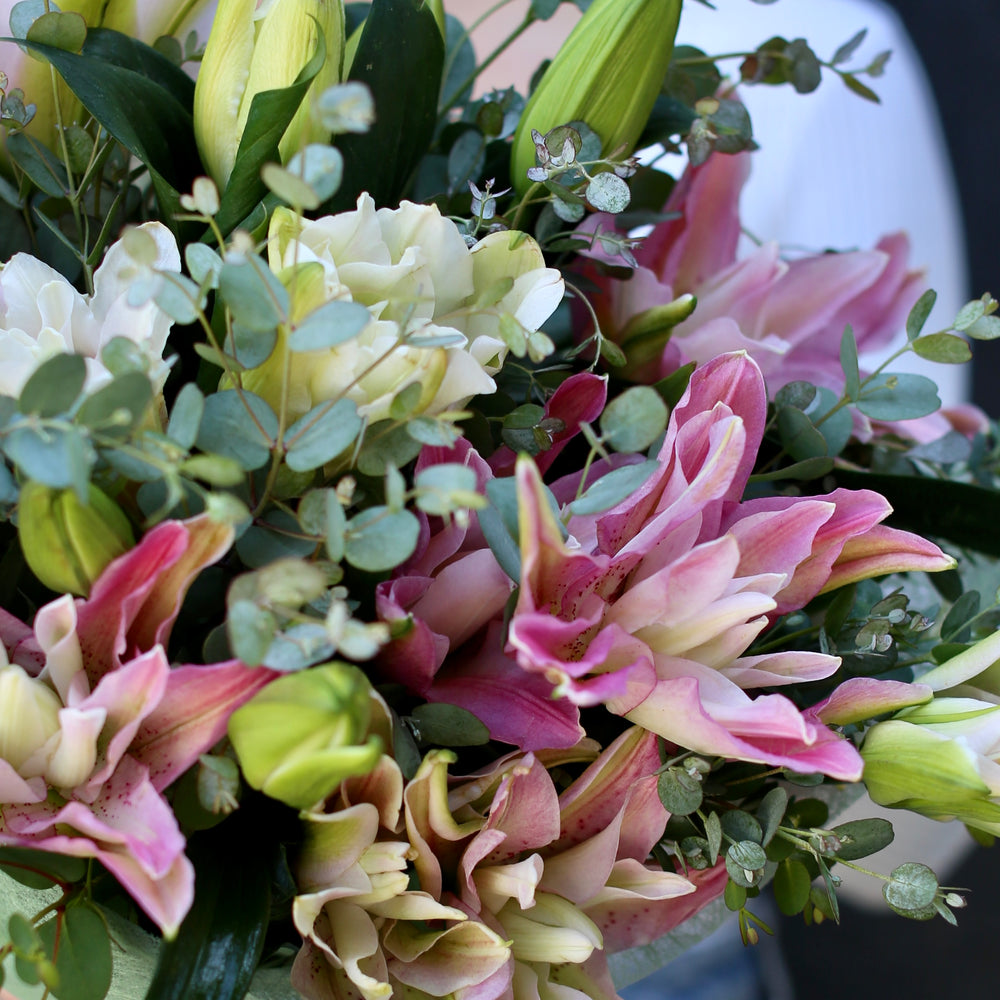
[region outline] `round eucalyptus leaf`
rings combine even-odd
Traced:
[[[889,881],[883,885],[883,895],[892,909],[905,915],[921,912],[932,906],[939,889],[937,877],[931,869],[925,865],[914,862],[907,862],[895,868],[890,874]]]
[[[703,800],[703,790],[701,781],[686,772],[682,767],[673,767],[658,775],[657,789],[660,800],[665,809],[673,815],[682,816],[691,814],[699,808]]]
[[[390,513],[387,508],[376,506],[363,511],[348,522],[345,544],[345,558],[352,566],[370,572],[382,572],[395,568],[411,556],[415,549],[419,535],[420,525],[416,517],[407,509]]]
[[[808,871],[802,863],[793,859],[787,859],[779,863],[774,875],[773,888],[775,899],[781,912],[787,916],[791,916],[801,912],[809,900],[812,880]]]
[[[618,452],[641,452],[650,446],[665,430],[669,413],[666,405],[655,390],[647,386],[634,386],[612,400],[606,407],[600,418],[600,426],[606,444]]]
[[[332,460],[354,442],[363,425],[354,401],[342,397],[335,404],[323,403],[309,411],[289,428],[286,435],[286,463],[292,470],[301,472],[313,470]]]
[[[250,392],[229,389],[214,393],[206,398],[203,418],[200,425],[196,442],[199,449],[233,459],[248,471],[262,467],[270,458],[272,444],[278,430],[278,419],[268,404],[261,398]]]
[[[359,303],[335,300],[324,304],[312,312],[297,324],[289,339],[289,347],[296,352],[322,350],[334,347],[357,336],[372,322],[372,316],[367,307]]]
[[[586,197],[592,206],[599,211],[615,214],[623,212],[629,205],[631,196],[628,184],[621,178],[611,172],[596,174],[589,184],[586,190]]]
[[[86,378],[86,365],[83,357],[76,354],[58,353],[49,358],[36,369],[24,384],[19,399],[19,408],[22,413],[37,415],[44,418],[52,417],[68,411],[82,392]]]

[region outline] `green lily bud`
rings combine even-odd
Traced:
[[[603,155],[631,152],[647,122],[669,66],[682,0],[594,0],[552,61],[527,104],[514,137],[511,168],[512,185],[521,194],[530,187],[526,172],[535,165],[535,146],[532,129],[544,134],[557,126],[581,119],[601,137]]]
[[[976,750],[976,740],[961,738],[960,729],[970,725],[980,730],[985,722],[995,730],[998,718],[996,706],[984,706],[973,711],[970,718],[955,720],[952,706],[944,705],[931,710],[931,715],[921,706],[920,724],[896,719],[877,724],[868,733],[861,751],[865,764],[863,780],[873,801],[884,806],[907,809],[938,820],[958,819],[969,826],[1000,836],[1000,769],[994,761]],[[933,715],[951,721],[924,724]]]
[[[345,32],[343,0],[266,0],[257,7],[254,0],[220,0],[196,83],[194,106],[194,123],[197,145],[206,167],[220,189],[224,188],[231,174],[254,96],[264,91],[289,87],[317,49],[317,27],[322,31],[327,60],[311,84],[309,94],[317,94],[340,81]],[[327,141],[330,137],[312,122],[307,96],[282,138],[278,148],[283,162],[287,162],[305,143]]]
[[[132,528],[121,509],[95,485],[89,485],[87,504],[81,502],[74,491],[54,489],[30,480],[22,487],[18,507],[18,528],[21,545],[28,565],[41,582],[56,592],[86,596],[94,582],[112,560],[124,554],[135,544]]]
[[[638,376],[644,366],[660,358],[674,328],[689,317],[694,311],[697,301],[692,294],[684,294],[669,303],[652,307],[632,317],[622,331],[615,338],[626,353],[627,364],[621,374],[641,380]]]
[[[382,739],[368,733],[373,692],[367,678],[358,668],[342,662],[332,662],[278,678],[231,715],[227,731],[249,785],[297,809],[307,809],[328,797],[344,779],[369,773],[382,756]]]

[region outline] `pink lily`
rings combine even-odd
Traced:
[[[827,586],[886,571],[885,566],[945,569],[954,563],[936,547],[906,533],[889,533],[877,523],[890,512],[877,494],[839,491],[826,497],[739,502],[761,440],[765,402],[763,381],[757,365],[743,353],[721,356],[694,372],[687,395],[674,410],[659,457],[660,467],[639,491],[612,511],[579,524],[579,540],[564,541],[529,460],[518,463],[522,564],[521,589],[509,632],[510,649],[526,671],[544,676],[558,693],[581,705],[599,703],[677,744],[701,752],[858,780],[862,763],[855,750],[816,718],[807,718],[781,695],[751,698],[743,689],[827,677],[840,665],[836,658],[808,652],[749,657],[741,655],[776,615],[803,605]],[[579,518],[567,524],[575,537]]]
[[[164,522],[149,532],[135,548],[109,565],[96,582],[87,601],[61,597],[37,612],[33,633],[6,612],[0,613],[0,635],[14,662],[1,669],[50,720],[46,738],[16,760],[0,760],[0,793],[4,804],[0,843],[93,858],[103,862],[167,936],[173,934],[193,900],[193,870],[183,853],[184,839],[161,792],[224,735],[229,714],[275,676],[270,670],[251,670],[239,662],[171,668],[163,651],[184,595],[196,573],[229,550],[232,529],[203,516],[184,522]],[[24,717],[2,720],[5,744],[16,747]],[[57,719],[44,713],[53,700],[59,705]]]
[[[641,378],[650,382],[689,361],[704,363],[722,352],[745,350],[760,364],[772,393],[790,381],[802,379],[840,390],[844,382],[839,360],[840,337],[846,324],[851,323],[861,353],[883,347],[899,329],[923,285],[922,273],[907,270],[908,240],[901,232],[883,238],[874,250],[810,255],[789,262],[781,258],[776,243],[763,244],[742,260],[736,257],[740,234],[739,195],[750,169],[750,154],[712,155],[704,164],[687,170],[674,189],[664,209],[678,216],[658,225],[634,253],[639,265],[630,282],[611,281],[597,273],[590,274],[602,290],[593,300],[603,331],[614,338],[634,317],[689,293],[699,300],[693,315],[675,327],[659,361],[652,362]],[[614,227],[612,217],[595,216],[586,223],[591,227]]]
[[[380,655],[376,665],[386,678],[402,684],[429,701],[456,704],[473,712],[489,728],[492,738],[528,749],[574,746],[583,736],[577,705],[551,699],[551,686],[542,678],[526,678],[514,660],[502,651],[503,612],[513,585],[488,548],[473,514],[466,526],[454,521],[438,524],[432,533],[429,524],[418,552],[394,579],[376,586],[376,605],[379,618],[394,624],[399,634]],[[424,448],[417,469],[441,462],[463,462],[476,470],[480,491],[492,476],[491,470],[464,438],[453,449]],[[603,394],[604,380],[594,379]],[[586,382],[583,389],[591,392],[594,383]]]

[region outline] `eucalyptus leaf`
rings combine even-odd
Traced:
[[[789,858],[780,862],[775,872],[773,886],[774,895],[779,909],[786,917],[801,913],[809,899],[811,888],[811,880],[809,872],[801,862],[794,859]]]
[[[657,790],[662,805],[671,815],[684,816],[693,813],[701,806],[703,799],[703,790],[701,781],[691,775],[681,767],[672,767],[658,775]]]
[[[841,845],[836,852],[836,858],[851,861],[861,859],[882,850],[891,844],[894,838],[893,826],[889,821],[879,818],[866,819],[850,821],[833,828],[831,832],[837,837]]]
[[[252,569],[259,569],[285,558],[301,558],[312,555],[316,547],[315,540],[302,537],[297,520],[284,510],[277,509],[269,512],[245,531],[236,541],[236,552],[245,565]]]
[[[358,569],[378,573],[392,569],[404,562],[415,551],[421,524],[410,511],[404,510],[390,513],[386,507],[376,506],[363,511],[348,522],[345,538],[345,560]]]
[[[309,534],[324,539],[328,557],[334,562],[340,562],[344,555],[344,538],[346,530],[346,515],[335,490],[329,489],[311,491],[303,497],[298,509],[297,514],[302,529]]]
[[[76,414],[76,421],[109,437],[124,438],[140,426],[153,400],[153,388],[147,375],[137,372],[130,372],[117,377],[86,398]]]
[[[933,871],[925,865],[913,862],[907,862],[894,869],[890,874],[889,881],[883,885],[883,895],[893,910],[904,915],[919,915],[933,904],[939,888],[937,879]]]
[[[261,365],[273,354],[278,338],[277,327],[264,330],[251,329],[238,322],[232,323],[231,338],[227,340],[225,347],[243,370],[251,370]]]
[[[649,447],[665,429],[669,413],[665,404],[655,389],[647,386],[634,386],[614,398],[606,407],[600,418],[600,427],[606,444],[619,452],[632,452],[641,451]]]
[[[359,303],[334,300],[324,304],[297,323],[288,341],[291,350],[299,352],[329,349],[356,337],[372,322],[372,315],[366,307]]]
[[[770,843],[783,819],[788,802],[788,795],[784,788],[779,786],[772,789],[764,796],[757,810],[756,817],[762,829],[761,843],[765,846]]]
[[[105,920],[93,904],[81,901],[67,907],[61,918],[57,915],[40,926],[39,933],[47,952],[55,955],[55,963],[59,978],[59,985],[51,991],[58,1000],[92,1000],[96,997],[104,997],[112,982],[112,955],[111,942]]]
[[[96,459],[90,444],[78,428],[67,426],[42,428],[20,427],[9,432],[3,443],[4,452],[19,468],[24,475],[53,488],[74,488],[79,496],[86,496],[90,472]]]
[[[228,389],[207,396],[203,415],[196,442],[201,450],[232,458],[248,471],[262,467],[269,460],[273,442],[278,430],[278,419],[268,404],[261,398],[250,392]]]
[[[235,322],[249,330],[258,331],[270,331],[287,321],[289,310],[288,292],[263,261],[258,256],[249,256],[239,260],[229,260],[224,263],[219,275],[219,290]]]
[[[187,383],[179,391],[171,409],[166,434],[182,448],[189,449],[194,446],[205,409],[205,397],[195,383]]]
[[[593,177],[586,189],[586,197],[592,206],[599,211],[614,214],[620,214],[629,206],[631,196],[628,185],[624,180],[612,172],[603,172]]]
[[[654,459],[636,464],[624,466],[607,473],[595,482],[578,498],[568,506],[573,515],[590,515],[607,511],[630,496],[644,484],[660,467],[660,463]]]
[[[83,357],[77,354],[57,353],[46,360],[29,376],[20,393],[19,408],[22,413],[35,415],[45,418],[52,417],[70,410],[82,391],[86,378],[86,366]]]
[[[296,471],[309,471],[317,468],[332,460],[354,442],[362,428],[363,422],[357,411],[356,405],[351,399],[341,398],[335,404],[323,403],[315,407],[297,421],[288,429],[285,440],[286,450],[285,460],[288,467]]]
[[[937,333],[916,339],[913,343],[913,350],[918,356],[937,363],[954,364],[960,364],[971,360],[972,354],[970,347],[964,339],[953,334],[945,333]]]
[[[911,309],[906,320],[906,332],[908,340],[913,341],[919,336],[936,302],[937,294],[933,289],[928,289],[920,297]]]
[[[869,380],[862,389],[861,396],[856,405],[859,411],[872,419],[890,421],[914,419],[937,411],[941,405],[935,382],[925,376],[909,373],[886,373]]]

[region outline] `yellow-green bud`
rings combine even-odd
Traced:
[[[342,662],[333,662],[281,677],[264,688],[230,717],[228,732],[249,785],[297,809],[307,809],[329,796],[344,779],[369,773],[382,756],[382,741],[369,733],[372,690],[367,678],[358,668]]]
[[[621,374],[629,378],[651,361],[659,359],[675,327],[689,317],[694,311],[697,301],[693,295],[685,294],[666,304],[652,307],[632,317],[624,328],[615,338],[626,353],[627,364]]]
[[[89,485],[87,504],[81,502],[74,491],[54,489],[30,480],[22,487],[18,505],[18,527],[20,542],[28,565],[41,582],[56,592],[87,596],[92,584],[112,560],[126,553],[135,544],[131,526],[121,509],[95,485]]]
[[[327,60],[311,84],[309,94],[317,94],[340,81],[345,32],[343,0],[266,0],[257,7],[256,0],[220,0],[196,83],[194,107],[195,136],[202,159],[220,189],[224,189],[232,170],[254,96],[264,91],[289,87],[315,52],[317,41],[317,25],[322,30]],[[304,144],[329,140],[312,122],[308,94],[279,143],[282,161],[288,161]]]
[[[544,134],[557,126],[581,119],[601,137],[603,155],[609,155],[624,147],[625,156],[632,151],[651,112],[669,66],[680,14],[681,0],[594,0],[549,66],[527,104],[513,139],[511,179],[515,189],[522,194],[531,186],[526,172],[536,164],[532,129]]]
[[[59,714],[62,704],[54,691],[42,682],[29,676],[20,666],[7,664],[0,667],[0,757],[20,773],[25,764],[60,730]]]

